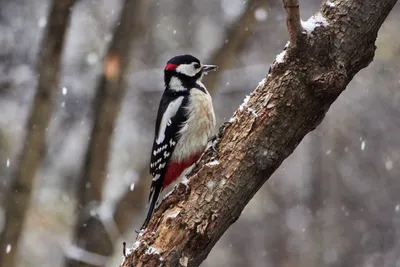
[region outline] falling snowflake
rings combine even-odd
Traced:
[[[361,149],[362,151],[365,150],[365,144],[366,146],[364,139],[361,143]]]
[[[98,54],[94,52],[90,52],[86,57],[86,61],[89,65],[93,65],[97,63],[99,59],[99,58]]]
[[[267,13],[265,9],[263,8],[258,8],[255,12],[254,14],[257,21],[265,21],[267,18]]]
[[[41,17],[38,22],[38,24],[39,28],[43,28],[47,25],[47,21],[46,17]]]
[[[388,158],[385,163],[385,167],[387,170],[391,170],[393,167],[393,161],[389,158]]]

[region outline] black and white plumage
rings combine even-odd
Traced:
[[[148,213],[142,229],[146,227],[151,217],[161,191],[176,180],[182,173],[186,169],[195,163],[199,159],[207,144],[208,139],[212,136],[215,126],[215,117],[211,97],[205,87],[201,82],[203,75],[209,71],[216,69],[216,66],[208,65],[202,65],[198,59],[190,55],[182,55],[171,58],[167,63],[164,70],[164,74],[165,90],[160,101],[156,122],[154,142],[151,154],[150,171],[153,178],[150,191],[149,199],[150,205]]]

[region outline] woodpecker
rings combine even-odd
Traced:
[[[210,71],[216,70],[217,66],[213,65],[202,65],[198,59],[191,55],[179,55],[170,59],[167,63],[164,69],[164,75],[165,89],[160,101],[156,121],[153,147],[151,152],[150,173],[153,177],[150,190],[149,199],[149,208],[147,216],[141,229],[146,228],[155,208],[160,192],[179,178],[183,171],[198,161],[205,149],[207,145],[208,140],[213,134],[215,126],[215,116],[211,97],[204,85],[201,82],[203,75]]]

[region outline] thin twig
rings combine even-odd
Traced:
[[[291,48],[295,48],[298,44],[302,32],[302,28],[300,19],[299,4],[298,0],[283,0],[284,4],[284,7],[286,11],[286,22],[289,35],[290,46]]]

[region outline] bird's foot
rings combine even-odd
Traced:
[[[212,154],[216,154],[217,152],[217,147],[219,142],[223,136],[226,128],[227,127],[232,124],[231,122],[227,121],[228,122],[224,122],[219,129],[217,134],[216,134],[211,137],[210,137],[208,141],[210,145],[208,146],[211,148],[212,152]]]

